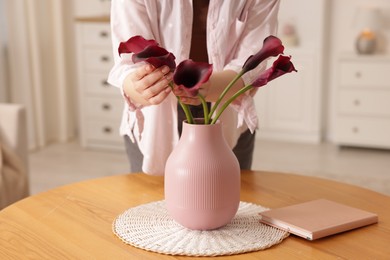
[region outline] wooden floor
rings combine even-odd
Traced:
[[[390,151],[383,150],[348,148],[342,148],[326,143],[320,145],[257,140],[253,165],[253,169],[259,170],[274,171],[307,175],[336,180],[365,187],[382,193],[390,195]],[[30,176],[31,190],[33,194],[52,188],[87,179],[126,173],[130,171],[125,152],[102,151],[85,149],[81,148],[76,141],[64,144],[53,144],[30,154]]]

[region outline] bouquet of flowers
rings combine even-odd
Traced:
[[[262,48],[255,54],[250,56],[243,65],[241,70],[233,80],[229,83],[213,105],[209,111],[205,98],[199,92],[200,86],[208,81],[212,73],[213,69],[212,64],[201,62],[197,62],[190,59],[185,60],[176,66],[174,55],[162,47],[154,40],[147,40],[140,36],[136,36],[132,37],[125,42],[121,42],[118,49],[119,55],[123,53],[133,53],[132,60],[134,63],[143,62],[149,63],[156,68],[166,65],[174,72],[173,77],[173,81],[169,83],[173,89],[174,84],[180,89],[186,92],[190,96],[198,96],[202,103],[204,111],[204,124],[215,124],[225,109],[239,96],[253,88],[258,88],[264,86],[270,81],[285,74],[293,71],[297,71],[291,61],[291,56],[283,56],[284,47],[280,39],[271,35],[264,40]],[[236,82],[247,72],[254,69],[262,62],[271,57],[277,57],[270,68],[265,70],[250,84],[246,85],[221,104],[222,101],[227,93]],[[186,115],[187,123],[191,124],[195,123],[190,110],[187,105],[181,102],[179,97],[178,100]]]

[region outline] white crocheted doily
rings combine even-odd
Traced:
[[[290,234],[288,232],[263,224],[259,222],[259,213],[268,209],[251,203],[241,202],[237,213],[230,224],[218,229],[209,231],[199,231],[187,229],[171,219],[166,210],[164,201],[157,201],[128,209],[117,217],[113,223],[113,231],[124,243],[146,250],[166,254],[176,255],[201,256],[231,255],[265,249],[279,243]]]

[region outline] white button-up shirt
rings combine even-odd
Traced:
[[[111,9],[111,22],[113,49],[115,64],[110,73],[108,79],[109,83],[121,89],[123,94],[123,82],[127,75],[136,69],[141,64],[132,64],[131,55],[118,56],[118,47],[120,42],[127,41],[131,36],[140,35],[147,39],[154,39],[163,47],[175,55],[177,64],[189,57],[193,14],[192,9],[192,0],[112,0]],[[233,70],[239,72],[249,56],[255,54],[261,49],[264,39],[270,35],[275,35],[277,27],[277,15],[279,7],[279,0],[210,0],[207,21],[207,43],[209,63],[213,64],[214,71]],[[138,143],[140,149],[144,156],[143,171],[149,174],[160,175],[164,174],[165,162],[179,139],[177,127],[177,98],[171,93],[161,104],[144,107],[138,107],[129,100],[125,104],[122,121],[120,128],[120,134],[129,136]],[[241,133],[248,128],[252,131],[257,127],[257,117],[252,97],[254,90],[236,100],[223,114],[220,118],[224,131],[224,135],[229,145],[234,147]],[[245,84],[251,83],[264,68],[266,64],[262,64],[255,69],[242,76]]]

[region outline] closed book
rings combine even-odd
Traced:
[[[261,212],[261,222],[287,231],[295,235],[305,238],[309,240],[313,240],[338,233],[368,225],[373,224],[378,222],[378,216],[376,214],[325,199],[316,200]]]

